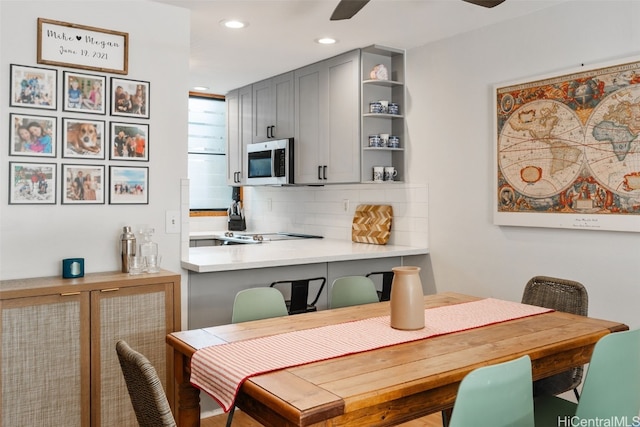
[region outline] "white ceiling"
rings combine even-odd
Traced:
[[[349,50],[374,44],[406,49],[524,15],[569,0],[507,0],[499,6],[490,9],[470,4],[460,0],[372,0],[350,20],[330,21],[330,16],[339,0],[153,0],[158,2],[191,9],[190,87],[205,86],[209,88],[206,92],[225,95],[229,90],[342,53]],[[225,28],[218,23],[226,19],[236,19],[248,22],[248,27],[237,31]],[[325,35],[340,40],[333,46],[318,45],[314,40]]]

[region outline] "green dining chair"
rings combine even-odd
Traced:
[[[279,290],[269,287],[257,287],[243,290],[237,293],[235,297],[232,312],[232,323],[237,323],[274,317],[287,316],[288,312],[283,295]]]
[[[517,359],[489,366],[477,368],[465,376],[459,387],[450,422],[448,427],[534,427],[534,410],[533,405],[531,360],[527,354]]]
[[[595,345],[585,378],[579,403],[574,403],[556,396],[542,396],[534,400],[536,427],[544,427],[560,425],[558,420],[564,420],[566,425],[587,425],[588,420],[626,420],[629,426],[636,420],[640,410],[640,329],[613,333],[604,336]],[[576,416],[572,424],[567,421]]]
[[[379,302],[377,291],[374,282],[370,279],[364,276],[346,276],[334,280],[331,290],[330,297],[330,308],[337,308],[349,306]]]

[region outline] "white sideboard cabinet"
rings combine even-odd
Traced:
[[[78,426],[137,426],[115,350],[116,340],[123,339],[148,358],[156,368],[173,408],[175,392],[173,384],[173,354],[165,343],[166,334],[180,329],[180,275],[166,271],[155,274],[130,275],[117,272],[89,274],[82,278],[70,279],[51,277],[0,281],[0,330],[1,336],[0,369],[0,394],[2,405],[0,412],[0,427]]]

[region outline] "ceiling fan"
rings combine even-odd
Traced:
[[[366,5],[371,0],[340,0],[331,17],[330,20],[342,20],[349,19],[352,17]],[[470,3],[489,8],[495,7],[506,0],[462,0]]]

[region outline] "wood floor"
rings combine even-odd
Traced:
[[[434,414],[399,425],[402,427],[442,427],[442,421],[440,413]],[[239,410],[236,410],[234,416],[232,425],[235,427],[262,427],[262,425],[250,417]],[[201,420],[201,427],[224,427],[227,419],[227,414],[223,414],[205,419]]]

